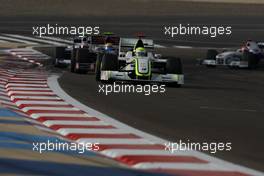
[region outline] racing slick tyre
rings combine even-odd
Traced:
[[[211,60],[215,60],[217,55],[218,55],[218,54],[217,50],[211,49],[210,48],[207,52],[206,59]]]
[[[95,64],[97,55],[96,53],[90,52],[89,51],[87,48],[78,48],[76,52],[76,61],[78,62],[79,66],[77,69],[75,66],[75,72],[80,73],[86,73],[90,70],[93,70],[94,72],[94,68],[90,68],[91,64]]]
[[[101,70],[104,71],[118,71],[119,67],[118,58],[118,56],[114,54],[105,53],[102,57],[101,64]],[[101,82],[106,84],[109,83],[107,84],[112,84],[113,82],[113,80],[101,80]]]
[[[54,66],[56,67],[60,67],[61,66],[58,61],[58,58],[63,59],[65,58],[65,51],[66,47],[56,47],[55,50],[55,58],[56,58],[54,62]]]
[[[101,70],[114,71],[118,71],[118,56],[114,54],[105,53],[102,57]]]
[[[75,72],[76,62],[76,49],[73,49],[71,53],[71,63],[70,68],[72,73],[73,72],[74,73]]]
[[[166,68],[166,72],[169,74],[181,74],[183,73],[182,68],[182,63],[180,58],[169,58],[171,59],[167,59]]]
[[[64,58],[65,55],[65,51],[66,47],[65,47],[59,46],[61,47],[56,47],[56,58]]]
[[[247,61],[248,61],[248,68],[251,69],[256,69],[258,65],[259,61],[259,58],[257,57],[258,56],[248,51],[244,51],[243,54],[242,60]]]
[[[82,63],[94,63],[96,62],[97,54],[93,52],[91,52],[86,48],[79,48],[78,50],[77,48],[76,56],[77,60]]]
[[[216,60],[216,56],[218,55],[218,51],[213,49],[209,49],[208,51],[207,49],[206,59],[209,60]],[[205,65],[210,68],[215,67],[217,66],[214,65]]]
[[[96,62],[95,69],[96,81],[100,81],[101,71],[101,66],[102,58],[103,54],[102,53],[98,53]]]
[[[166,68],[166,73],[169,74],[183,74],[182,63],[180,58],[169,58],[171,59],[167,59]],[[172,87],[181,87],[181,85],[177,83],[167,83],[167,86]]]

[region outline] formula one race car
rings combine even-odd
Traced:
[[[259,43],[251,41],[247,41],[245,45],[242,48],[235,51],[226,51],[219,54],[216,50],[211,49],[207,51],[207,55],[206,59],[202,60],[199,60],[200,64],[205,65],[208,67],[224,66],[242,68],[248,68],[255,69],[258,65],[260,59],[264,58],[263,50],[264,46],[263,43]]]
[[[118,51],[118,46],[120,38],[115,36],[109,36],[113,34],[108,34],[102,35],[91,36],[74,39],[74,44],[72,49],[71,60],[71,72],[77,72],[77,73],[81,72],[85,73],[89,71],[95,71],[95,65],[97,57],[97,55],[106,52],[113,52],[117,53]]]
[[[180,58],[172,58],[166,59],[158,58],[153,54],[154,46],[153,40],[145,39],[141,39],[141,36],[139,39],[127,38],[121,38],[119,46],[119,54],[104,53],[97,58],[96,69],[96,81],[109,82],[118,81],[127,82],[160,83],[173,86],[180,87],[184,82],[184,77],[182,69],[182,64]]]

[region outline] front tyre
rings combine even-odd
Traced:
[[[102,57],[101,64],[101,71],[118,71],[119,69],[119,67],[118,56],[114,54],[105,53]],[[112,84],[114,81],[112,79],[110,80],[101,80],[102,83],[107,84],[105,83]]]
[[[96,81],[100,81],[101,77],[101,66],[103,54],[99,53],[98,53],[96,61],[95,72],[96,77]]]
[[[248,51],[244,51],[243,54],[242,59],[243,61],[247,61],[248,63],[248,68],[251,69],[256,69],[258,65],[259,61],[259,58],[254,54]]]
[[[102,58],[101,65],[102,63],[101,68],[101,70],[108,71],[118,71],[118,56],[114,54],[105,53]]]
[[[167,74],[182,74],[183,72],[181,59],[179,58],[169,58],[168,60],[167,58],[166,69]]]
[[[169,58],[168,60],[167,58],[166,69],[166,73],[169,74],[175,74],[179,75],[183,74],[183,72],[182,63],[180,58]],[[176,82],[172,83],[167,83],[166,85],[169,87],[181,87],[181,84],[179,84]]]
[[[206,59],[211,60],[216,60],[216,57],[218,54],[217,50],[212,49],[208,49],[210,50],[207,50]]]

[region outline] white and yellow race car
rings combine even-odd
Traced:
[[[96,67],[96,81],[109,82],[115,81],[130,82],[159,83],[172,86],[180,87],[184,82],[184,77],[182,69],[182,64],[180,58],[161,58],[161,55],[153,53],[154,47],[153,40],[145,39],[125,38],[121,38],[119,45],[119,50],[118,54],[114,54],[106,53],[97,58]]]

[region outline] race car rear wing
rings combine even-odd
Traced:
[[[122,48],[133,48],[139,39],[135,38],[122,38],[120,40],[119,47],[120,51]],[[148,49],[154,49],[154,44],[153,40],[149,39],[141,39],[143,42],[145,48]]]

